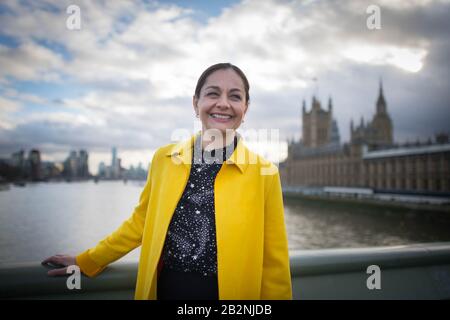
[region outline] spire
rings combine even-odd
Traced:
[[[302,104],[302,110],[304,114],[306,111],[306,103],[304,98]]]
[[[312,110],[319,110],[321,107],[321,105],[318,99],[316,99],[315,94],[312,98]]]
[[[330,95],[328,103],[328,110],[331,111],[333,106],[332,105],[332,99]]]
[[[314,86],[313,93],[314,96],[318,94],[318,79],[317,77],[313,77],[312,80],[314,82]]]
[[[380,77],[379,84],[379,95],[382,96],[383,96],[383,90],[382,81],[382,77]]]
[[[382,79],[380,76],[379,90],[379,94],[376,106],[377,112],[378,113],[386,113],[386,103],[383,92]]]

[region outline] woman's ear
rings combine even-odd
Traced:
[[[198,100],[196,96],[194,94],[193,99],[192,101],[194,110],[197,115],[199,114],[198,107]]]

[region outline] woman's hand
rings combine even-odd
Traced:
[[[56,276],[67,275],[67,267],[71,265],[77,265],[76,261],[75,256],[63,255],[58,254],[50,257],[44,260],[41,264],[44,265],[53,266],[57,267],[57,269],[53,269],[48,271],[48,275],[51,276]]]

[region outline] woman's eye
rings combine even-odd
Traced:
[[[241,100],[241,97],[238,95],[232,95],[232,98],[239,100]]]
[[[211,92],[206,95],[208,96],[218,96],[218,94],[214,92]]]

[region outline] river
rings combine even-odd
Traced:
[[[143,187],[143,182],[102,181],[97,184],[92,181],[83,182],[30,183],[23,187],[11,186],[9,190],[0,191],[0,264],[36,261],[40,261],[45,257],[58,253],[77,254],[94,245],[114,230],[131,214]],[[418,210],[404,209],[399,210],[386,207],[331,203],[323,201],[299,200],[285,200],[285,216],[290,250],[303,249],[337,248],[394,245],[439,241],[450,241],[450,214],[423,212]],[[139,256],[139,247],[122,259],[128,261],[136,261]]]

